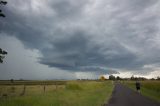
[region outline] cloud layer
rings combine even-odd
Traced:
[[[71,0],[47,0],[43,1],[35,0],[29,0],[25,1],[17,0],[12,1],[10,0],[5,8],[4,6],[3,9],[7,17],[3,19],[0,19],[0,36],[12,36],[21,41],[26,49],[34,50],[35,49],[39,51],[42,56],[38,57],[38,63],[49,66],[51,68],[57,68],[61,70],[65,70],[69,72],[91,72],[99,74],[111,74],[115,73],[128,71],[133,73],[148,74],[160,66],[160,58],[159,54],[160,50],[160,23],[159,19],[160,17],[159,12],[160,2],[157,0],[136,0],[132,1],[128,0],[123,0],[119,1],[115,0],[83,0],[79,1]]]

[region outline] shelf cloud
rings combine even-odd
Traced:
[[[71,0],[26,0],[28,1],[14,0],[15,1],[8,0],[8,4],[2,8],[7,18],[0,18],[0,37],[2,42],[7,36],[7,39],[11,37],[19,41],[24,46],[23,49],[32,51],[35,50],[39,52],[38,56],[33,58],[38,60],[32,64],[37,64],[47,66],[49,70],[55,69],[58,70],[62,70],[68,73],[88,72],[92,72],[97,75],[104,74],[117,74],[125,72],[144,74],[148,75],[154,71],[159,71],[160,63],[160,16],[158,13],[160,13],[160,0],[136,0],[132,1],[128,0],[123,0],[119,1],[115,0],[83,0],[79,1]],[[10,44],[5,42],[2,43],[5,44],[2,49],[9,48]],[[15,51],[19,52],[16,47],[14,49]]]

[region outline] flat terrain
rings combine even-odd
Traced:
[[[100,106],[106,102],[104,101],[108,101],[112,93],[113,88],[114,86],[111,81],[46,81],[14,81],[14,83],[10,83],[9,81],[0,81],[0,106]]]
[[[134,91],[123,85],[119,83],[116,83],[115,88],[113,92],[112,97],[109,101],[108,105],[106,106],[160,106],[160,103],[154,101],[143,96],[137,92]]]

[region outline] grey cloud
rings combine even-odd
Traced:
[[[3,80],[1,79],[7,80],[12,78],[15,79],[31,79],[35,80],[58,79],[76,79],[76,78],[73,73],[68,72],[54,68],[49,68],[45,65],[37,63],[38,59],[37,57],[41,56],[40,55],[39,51],[35,49],[33,50],[29,49],[25,49],[21,41],[12,36],[13,37],[7,36],[1,36],[5,34],[0,34],[0,46],[5,49],[8,53],[4,60],[4,64],[0,64],[0,79]]]
[[[154,5],[159,1],[157,0],[136,0],[132,1],[128,0],[123,0],[120,2],[115,1],[117,0],[112,0],[111,3],[112,6],[117,6],[115,8],[118,10],[116,11],[119,15],[120,12],[120,14],[127,13],[131,15],[141,15],[141,13],[142,13],[148,8],[149,8]]]
[[[136,56],[129,51],[124,48],[124,47],[120,45],[116,42],[114,42],[107,47],[106,50],[101,50],[101,45],[95,45],[93,41],[87,37],[86,32],[78,32],[80,31],[73,33],[76,34],[72,36],[65,39],[60,40],[53,42],[53,46],[54,48],[46,50],[43,53],[44,57],[42,58],[41,59],[41,63],[48,65],[51,67],[57,67],[68,70],[81,70],[81,67],[86,66],[102,66],[118,68],[125,68],[123,67],[130,69],[135,67],[139,67],[138,64],[134,64],[136,63]],[[92,68],[94,72],[94,70],[92,67],[91,70]]]
[[[76,34],[71,37],[53,42],[53,45],[54,47],[55,48],[46,50],[42,53],[46,56],[41,59],[42,64],[43,63],[46,63],[50,65],[48,66],[63,66],[59,68],[70,68],[76,69],[76,67],[84,66],[89,65],[101,65],[99,64],[103,61],[105,61],[104,56],[101,52],[100,54],[100,46],[99,48],[97,44],[95,47],[93,43],[93,45],[90,45],[90,41],[91,42],[84,34],[87,34],[83,32],[76,32],[74,33]],[[52,51],[52,55],[51,53]],[[47,56],[46,54],[47,52]]]
[[[102,3],[94,1],[93,2],[84,0],[80,1],[68,0],[49,0],[37,10],[34,10],[32,2],[27,1],[23,2],[28,8],[21,11],[12,11],[17,9],[16,5],[12,5],[8,4],[8,6],[4,11],[6,14],[7,18],[0,21],[0,32],[7,33],[19,39],[24,43],[26,47],[34,49],[35,48],[39,50],[42,53],[43,57],[41,57],[39,63],[47,65],[50,67],[54,67],[72,72],[77,71],[90,71],[97,72],[97,70],[108,72],[101,67],[105,67],[111,69],[113,68],[121,70],[126,70],[133,71],[137,70],[139,71],[146,70],[142,67],[148,64],[155,64],[160,63],[158,53],[160,52],[159,43],[155,39],[159,34],[159,29],[158,25],[160,16],[154,11],[159,7],[153,7],[160,2],[157,0],[138,0],[132,1],[128,0],[116,1],[118,0],[101,1]],[[108,73],[117,72],[113,70]],[[18,0],[19,5],[23,4]],[[13,4],[17,4],[16,3],[12,1]]]
[[[94,72],[100,75],[105,74],[118,74],[120,73],[116,70],[108,68],[95,66],[88,66],[84,67],[81,67],[81,71],[84,72],[82,71],[87,72]]]
[[[79,3],[75,3],[77,2],[73,0],[66,0],[68,1],[64,0],[58,0],[54,2],[53,2],[51,6],[52,6],[54,10],[57,14],[59,18],[64,18],[62,19],[66,18],[65,19],[69,17],[70,18],[76,16],[77,16],[78,13],[80,16],[82,9],[83,11],[83,7],[87,4],[87,1],[85,0],[79,1]]]

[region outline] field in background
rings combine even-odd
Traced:
[[[150,98],[156,101],[160,102],[160,81],[140,81],[141,85],[141,94]],[[135,82],[136,81],[126,81],[123,83],[132,89],[136,91]]]
[[[41,81],[14,81],[14,83],[13,83],[5,81],[0,81],[0,106],[100,106],[106,102],[110,97],[114,86],[111,81],[45,81],[47,82]]]

